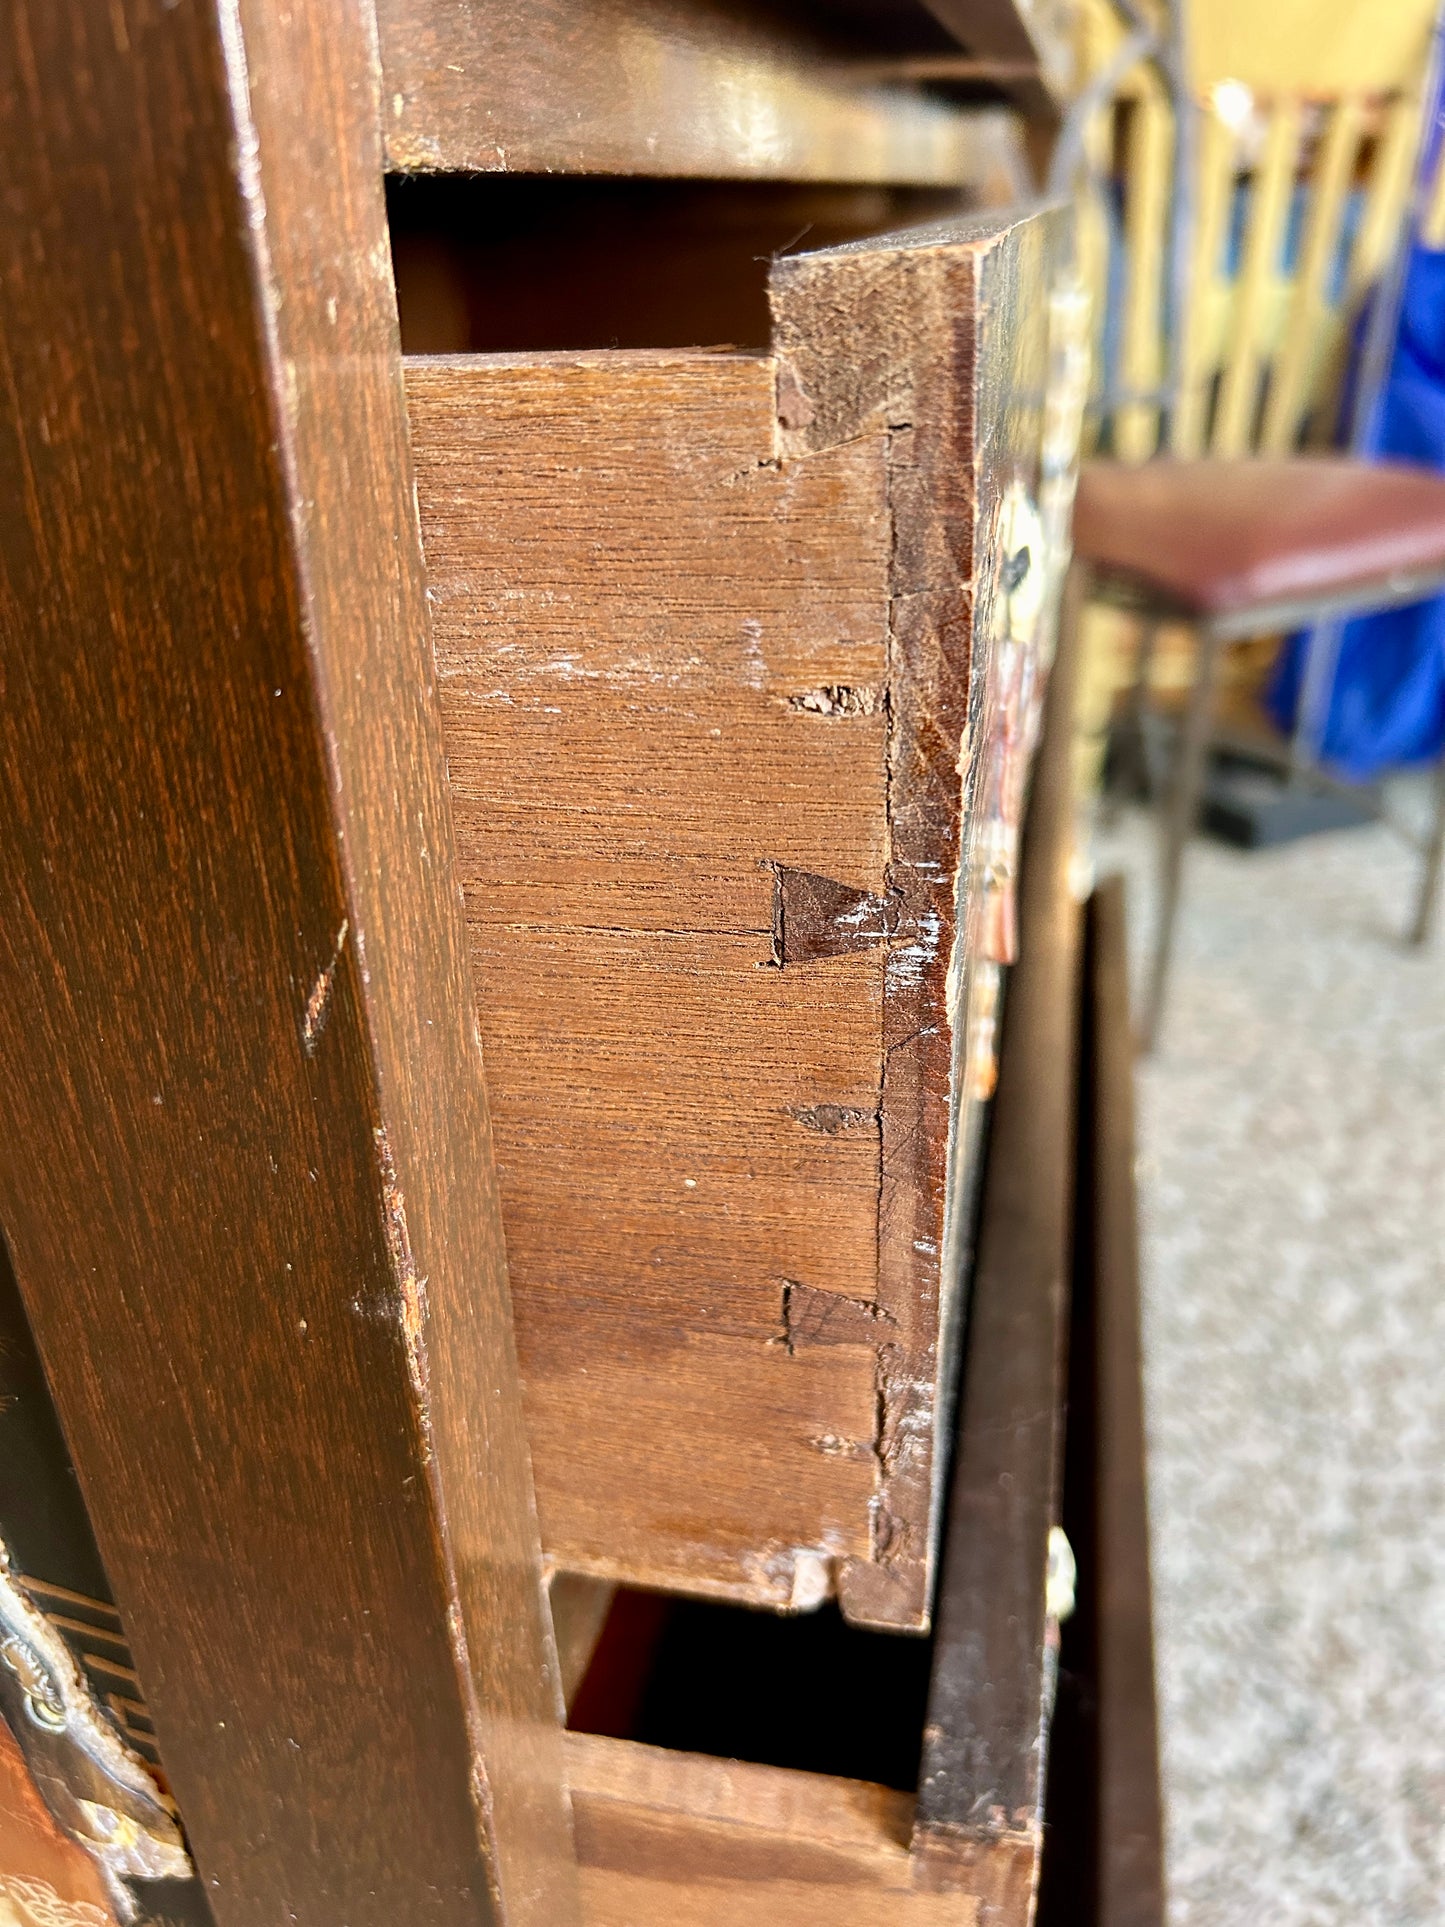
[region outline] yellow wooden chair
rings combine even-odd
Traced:
[[[1420,84],[1391,98],[1278,99],[1262,107],[1242,89],[1221,88],[1196,105],[1185,84],[1180,0],[1150,16],[1136,0],[1116,0],[1122,26],[1093,62],[1095,75],[1058,147],[1053,186],[1084,176],[1077,230],[1078,268],[1097,293],[1095,435],[1108,453],[1084,465],[1075,522],[1075,552],[1092,574],[1092,592],[1133,617],[1136,715],[1165,641],[1188,638],[1189,692],[1163,830],[1159,918],[1139,1027],[1146,1046],[1156,1038],[1169,967],[1185,844],[1198,814],[1221,644],[1319,624],[1292,760],[1308,764],[1328,702],[1332,642],[1345,616],[1424,597],[1445,583],[1445,479],[1427,471],[1307,453],[1329,442],[1350,327],[1366,294],[1381,287],[1366,357],[1389,354],[1406,212],[1422,222],[1433,194],[1417,168],[1423,101],[1437,94],[1434,58]],[[1412,934],[1423,941],[1437,891],[1445,836],[1445,776],[1441,779]],[[1121,154],[1124,203],[1116,241],[1106,199]]]

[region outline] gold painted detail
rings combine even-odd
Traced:
[[[46,1880],[0,1872],[0,1921],[8,1927],[13,1920],[20,1927],[113,1927],[111,1916],[91,1902],[71,1900],[62,1897]]]
[[[141,1757],[121,1737],[97,1703],[70,1648],[18,1580],[4,1548],[0,1546],[0,1707],[11,1725],[38,1790],[58,1825],[94,1859],[120,1921],[135,1921],[138,1907],[126,1881],[192,1879],[194,1871],[172,1806]]]

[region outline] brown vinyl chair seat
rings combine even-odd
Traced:
[[[1202,619],[1242,616],[1255,609],[1348,598],[1351,591],[1445,576],[1445,476],[1419,467],[1324,456],[1315,457],[1178,460],[1157,458],[1137,467],[1106,460],[1083,465],[1074,521],[1074,551],[1102,575],[1121,578],[1181,612]]]

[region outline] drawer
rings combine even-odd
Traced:
[[[448,754],[544,1547],[560,1569],[787,1608],[836,1595],[854,1622],[921,1628],[928,1618],[971,1194],[973,1115],[990,1085],[991,1005],[1008,936],[1009,857],[1058,574],[1037,511],[1056,216],[1028,214],[936,225],[772,262],[770,352],[642,350],[413,358],[407,384]]]
[[[980,1257],[935,1633],[931,1642],[849,1628],[826,1611],[810,1621],[622,1595],[573,1706],[568,1758],[589,1927],[626,1927],[664,1917],[694,1927],[872,1927],[885,1916],[922,1927],[1024,1927],[1041,1892],[1049,1920],[1160,1925],[1160,1831],[1144,1516],[1128,1091],[1131,1052],[1122,987],[1122,916],[1113,891],[1090,907],[1082,1000],[1078,916],[1062,861],[1051,863],[1036,837],[1030,849],[1032,937],[1010,995],[1002,1077],[980,1233]],[[1077,1610],[1061,1631],[1055,1612],[1069,1596],[1052,1529],[1068,1522],[1078,1550]],[[1068,810],[1063,756],[1044,812]]]

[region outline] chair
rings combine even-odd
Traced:
[[[1133,611],[1142,621],[1131,713],[1141,727],[1155,635],[1164,621],[1184,622],[1195,636],[1194,665],[1163,817],[1159,914],[1141,1002],[1139,1039],[1147,1050],[1157,1039],[1168,983],[1186,843],[1199,815],[1221,650],[1226,643],[1305,628],[1312,636],[1294,743],[1278,753],[1296,781],[1315,769],[1341,625],[1349,616],[1425,599],[1445,585],[1445,476],[1419,468],[1294,449],[1306,429],[1317,438],[1322,409],[1308,409],[1308,372],[1339,351],[1347,324],[1324,300],[1360,127],[1356,109],[1336,114],[1321,143],[1321,182],[1304,232],[1299,275],[1267,389],[1260,329],[1285,230],[1298,138],[1298,112],[1277,115],[1265,144],[1235,303],[1234,351],[1213,381],[1198,281],[1216,262],[1233,181],[1211,123],[1198,174],[1194,162],[1195,113],[1183,79],[1181,0],[1173,0],[1156,28],[1129,3],[1119,9],[1133,31],[1080,102],[1080,120],[1099,109],[1141,56],[1163,81],[1144,101],[1154,118],[1150,184],[1134,191],[1127,219],[1138,255],[1119,334],[1127,375],[1146,384],[1164,356],[1147,341],[1148,280],[1168,278],[1165,380],[1105,395],[1115,419],[1114,456],[1084,463],[1075,508],[1074,549],[1093,596]],[[1350,262],[1354,282],[1364,261],[1383,268],[1363,352],[1353,440],[1380,384],[1393,343],[1410,221],[1394,248],[1382,243],[1386,193],[1375,195]],[[1442,764],[1411,935],[1418,944],[1428,935],[1445,855],[1445,769]],[[1422,139],[1412,178],[1397,111],[1381,144],[1380,168],[1415,219],[1423,209],[1427,183]],[[1167,249],[1156,239],[1151,256],[1141,207],[1158,198],[1160,105],[1174,132]],[[1083,125],[1061,137],[1052,184],[1058,191],[1082,163],[1100,158]],[[1439,93],[1438,34],[1424,91],[1428,130]],[[1200,453],[1209,392],[1216,396],[1210,454]],[[1141,461],[1151,430],[1170,452]],[[1193,228],[1192,187],[1201,180],[1201,230]],[[1244,452],[1256,420],[1262,453]]]

